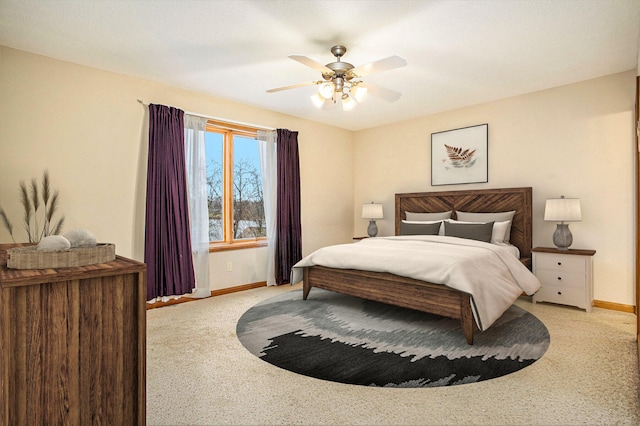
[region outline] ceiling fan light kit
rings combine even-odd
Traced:
[[[356,102],[347,94],[342,94],[342,99],[343,109],[346,111],[352,110],[356,106]]]
[[[352,91],[353,95],[355,98],[357,102],[361,102],[367,94],[368,90],[366,87],[359,86],[355,86]]]
[[[334,95],[335,91],[335,86],[331,83],[324,83],[319,86],[319,93],[323,99],[332,99]]]
[[[318,93],[311,96],[312,104],[321,109],[332,109],[339,98],[342,103],[343,110],[348,111],[353,109],[358,103],[363,101],[371,88],[371,94],[393,103],[400,98],[401,94],[392,90],[376,86],[361,80],[361,76],[406,66],[406,60],[397,56],[393,56],[356,68],[352,64],[341,61],[341,57],[347,52],[346,47],[339,45],[331,47],[331,53],[335,56],[336,61],[323,65],[305,56],[297,55],[289,55],[290,58],[321,72],[323,80],[303,83],[267,90],[269,93],[311,85],[318,85]]]
[[[314,105],[318,108],[322,108],[323,105],[326,99],[323,97],[321,93],[317,93],[313,95],[310,98]]]

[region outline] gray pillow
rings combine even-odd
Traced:
[[[482,213],[468,212],[456,211],[456,216],[458,221],[475,222],[486,222],[493,221],[497,222],[510,221],[506,231],[505,238],[504,242],[509,242],[511,233],[511,224],[516,211],[514,211],[491,213]]]
[[[474,223],[466,224],[445,222],[445,235],[450,236],[475,240],[486,242],[491,242],[493,226],[494,222],[482,223]]]
[[[416,213],[405,211],[406,220],[413,221],[432,221],[450,219],[453,211],[434,213]]]
[[[400,227],[400,235],[438,235],[439,230],[442,222],[431,223],[417,224],[413,224],[401,222]]]

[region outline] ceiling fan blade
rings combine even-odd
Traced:
[[[286,90],[293,89],[306,86],[318,84],[319,82],[315,81],[311,81],[311,82],[300,83],[292,85],[266,90],[267,93],[271,93]]]
[[[356,67],[350,71],[358,76],[363,76],[375,73],[389,70],[406,66],[407,64],[406,60],[398,56],[391,56],[386,58],[376,61],[370,63],[362,66]]]
[[[368,93],[372,95],[380,98],[390,102],[394,102],[398,100],[403,95],[396,91],[386,88],[367,82],[363,82],[358,85],[368,89]]]
[[[324,65],[317,62],[305,56],[301,55],[291,55],[288,57],[314,69],[324,74],[328,73],[332,74],[335,73]]]

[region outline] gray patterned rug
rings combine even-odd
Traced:
[[[307,300],[302,300],[302,290],[297,290],[285,293],[259,303],[243,314],[237,325],[237,336],[246,349],[263,360],[284,369],[315,378],[356,385],[405,388],[450,386],[487,380],[515,372],[530,365],[543,356],[549,347],[550,337],[545,325],[533,315],[513,304],[486,332],[475,331],[474,345],[467,345],[459,321],[420,312],[313,288]]]

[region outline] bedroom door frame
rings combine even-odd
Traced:
[[[636,315],[636,335],[638,350],[638,364],[640,368],[640,252],[639,254],[640,246],[640,76],[636,76],[636,94],[635,109],[636,141],[635,170],[636,182],[635,181],[636,191],[635,197],[636,199],[636,230],[635,253],[636,260],[635,269],[635,295],[636,301],[634,310]]]

